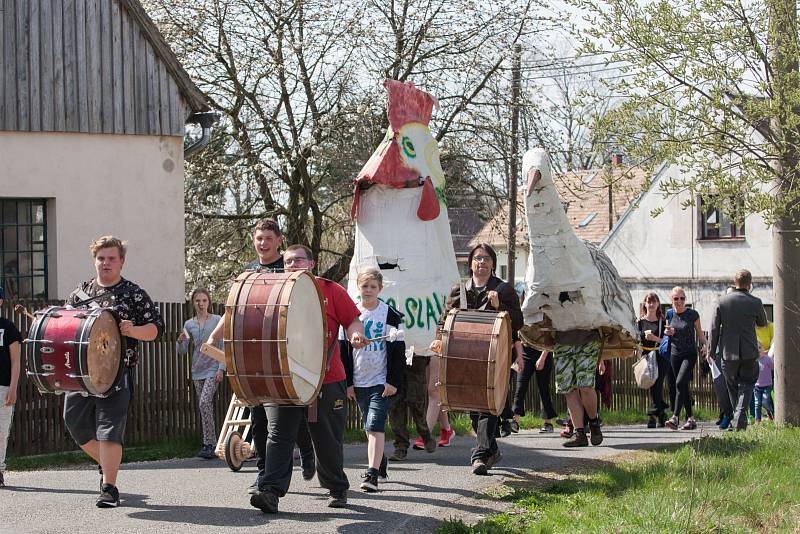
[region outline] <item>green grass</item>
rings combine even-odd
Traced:
[[[699,438],[681,446],[657,452],[636,452],[612,461],[604,460],[594,463],[601,466],[586,474],[569,474],[562,480],[555,480],[557,474],[538,473],[534,478],[508,483],[503,499],[514,503],[516,512],[493,515],[471,527],[459,521],[446,521],[436,534],[468,534],[578,532],[749,532],[800,531],[800,433],[800,428],[779,428],[765,423],[761,428],[719,436]]]

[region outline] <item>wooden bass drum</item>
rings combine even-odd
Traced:
[[[438,383],[442,409],[484,412],[499,415],[503,410],[508,392],[512,349],[513,345],[510,316],[505,312],[452,309],[448,312],[442,332],[442,351],[440,357],[440,377]]]

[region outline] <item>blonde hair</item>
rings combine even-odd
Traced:
[[[358,273],[357,278],[357,286],[361,286],[364,281],[371,280],[375,280],[381,289],[383,286],[383,278],[382,274],[378,268],[370,267]]]
[[[684,293],[684,296],[686,294],[684,288],[681,286],[674,286],[671,291],[671,295],[673,295],[678,292],[680,292]]]
[[[89,248],[92,254],[93,258],[96,257],[97,253],[102,249],[115,247],[118,249],[120,257],[123,258],[126,256],[127,248],[127,242],[108,234],[107,236],[103,236],[97,239],[90,244]]]

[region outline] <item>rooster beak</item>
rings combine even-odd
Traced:
[[[533,191],[535,187],[539,182],[541,178],[541,173],[539,169],[531,168],[528,173],[528,177],[527,194],[526,196],[530,196]]]

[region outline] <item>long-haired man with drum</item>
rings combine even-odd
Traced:
[[[360,312],[344,288],[335,282],[317,276],[316,280],[322,293],[327,319],[327,335],[329,350],[326,369],[316,407],[316,418],[309,417],[308,426],[317,459],[317,475],[321,486],[330,492],[329,507],[338,508],[346,506],[349,483],[343,468],[343,440],[347,409],[346,398],[346,373],[341,359],[338,338],[339,327],[344,327],[348,339],[355,349],[365,347],[364,327],[359,318]],[[292,472],[292,454],[299,427],[305,416],[307,409],[301,406],[274,405],[266,407],[269,429],[266,450],[266,463],[264,476],[259,478],[259,493],[251,495],[250,504],[266,513],[277,513],[279,498],[285,495],[290,485]],[[315,265],[312,251],[304,245],[288,246],[283,257],[286,272],[293,272],[313,269]]]
[[[119,332],[123,337],[124,370],[118,383],[106,396],[87,395],[82,392],[66,393],[64,405],[64,419],[68,430],[78,445],[99,464],[101,476],[101,491],[96,503],[99,508],[117,507],[120,501],[116,481],[121,460],[128,408],[130,401],[135,366],[137,362],[139,341],[152,341],[164,332],[164,325],[160,312],[144,289],[120,275],[126,258],[127,243],[111,235],[96,239],[89,247],[94,259],[96,277],[79,285],[66,300],[66,305],[77,305],[91,299],[91,305],[110,309],[119,321]]]
[[[463,330],[453,329],[453,333],[471,331],[466,334],[476,340],[485,338],[490,345],[508,353],[489,356],[488,363],[501,378],[495,382],[507,386],[512,352],[518,344],[517,332],[524,323],[518,298],[512,286],[494,275],[497,262],[496,251],[487,243],[478,243],[469,253],[470,278],[464,285],[458,284],[453,287],[447,300],[445,310],[439,322],[437,337],[430,346],[431,350],[438,353],[447,352],[442,341],[443,331],[446,327],[446,320],[451,310],[458,309],[507,312],[511,325],[510,338],[498,344],[498,335],[483,334],[465,324]],[[491,467],[500,461],[502,457],[496,442],[496,436],[499,416],[487,411],[472,411],[470,415],[476,434],[476,447],[472,450],[471,461],[473,474],[486,475]],[[445,361],[454,360],[446,366],[454,368],[473,364],[467,358],[442,354]],[[478,404],[488,395],[486,391],[457,391],[457,386],[454,394],[469,394],[474,396]],[[506,401],[506,394],[498,394],[495,404],[504,405]],[[440,383],[449,380],[449,373],[443,369],[440,373]],[[473,325],[484,322],[481,318],[475,317]],[[457,373],[453,375],[476,374],[471,372]],[[503,406],[496,406],[496,414]],[[495,383],[486,387],[494,389]],[[506,364],[494,365],[494,361]]]

